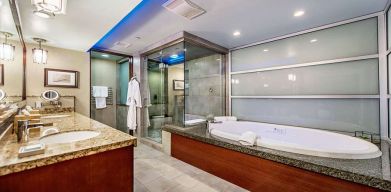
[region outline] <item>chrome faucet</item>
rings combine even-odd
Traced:
[[[29,133],[31,128],[33,127],[29,127],[30,121],[28,120],[23,120],[24,125],[22,125],[23,127],[23,137],[25,142],[28,142],[29,140],[30,133]]]

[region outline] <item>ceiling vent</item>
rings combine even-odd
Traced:
[[[163,4],[163,7],[176,14],[184,17],[190,20],[191,20],[205,13],[206,11],[197,5],[192,2],[188,0],[168,0],[167,2]]]
[[[115,41],[114,46],[122,47],[123,48],[127,48],[131,46],[131,44],[126,42],[120,41],[117,42],[116,43]]]

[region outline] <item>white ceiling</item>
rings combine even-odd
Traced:
[[[40,37],[48,40],[47,45],[57,47],[75,50],[84,51],[88,50],[123,18],[135,7],[139,4],[141,0],[67,0],[67,6],[66,15],[56,15],[54,18],[46,19],[33,15],[34,8],[31,4],[31,0],[19,0],[18,3],[22,25],[23,34],[26,42],[33,42],[32,37]],[[9,0],[0,0],[4,2]]]
[[[16,29],[12,15],[9,4],[8,0],[0,0],[0,31],[4,32],[8,32],[13,34],[13,37],[9,38],[12,39],[17,40],[18,38]],[[2,39],[3,41],[4,36],[2,35],[0,35],[0,39]]]
[[[131,17],[107,37],[98,44],[99,47],[123,53],[134,54],[143,48],[164,38],[177,32],[184,30],[228,48],[232,48],[243,45],[315,27],[360,16],[382,11],[385,7],[387,0],[273,0],[191,0],[195,3],[205,9],[207,13],[193,20],[188,20],[172,13],[168,11],[161,6],[166,0],[155,0],[144,2],[139,10],[135,11],[134,17]],[[118,41],[123,41],[132,44],[127,49],[112,45]],[[305,10],[304,16],[296,18],[292,14],[298,10]],[[239,37],[233,37],[232,33],[236,30],[240,30],[242,35]],[[136,37],[141,37],[141,39],[136,39]]]

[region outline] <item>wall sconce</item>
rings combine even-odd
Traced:
[[[12,34],[7,32],[0,32],[1,33],[5,36],[5,40],[3,44],[2,42],[0,45],[0,60],[10,61],[14,60],[14,58],[15,46],[7,42],[7,39],[12,36]]]
[[[38,42],[39,46],[39,48],[35,48],[32,50],[33,54],[33,62],[39,64],[47,64],[47,61],[48,51],[43,49],[41,45],[41,44],[46,42],[46,40],[45,39],[37,38],[33,38],[34,41]]]

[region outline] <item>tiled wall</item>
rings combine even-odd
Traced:
[[[223,115],[224,105],[224,94],[223,77],[221,73],[222,67],[220,54],[215,54],[209,56],[196,59],[190,61],[186,61],[185,66],[186,89],[185,92],[186,97],[185,102],[185,106],[186,114],[206,116],[211,114],[215,116]]]

